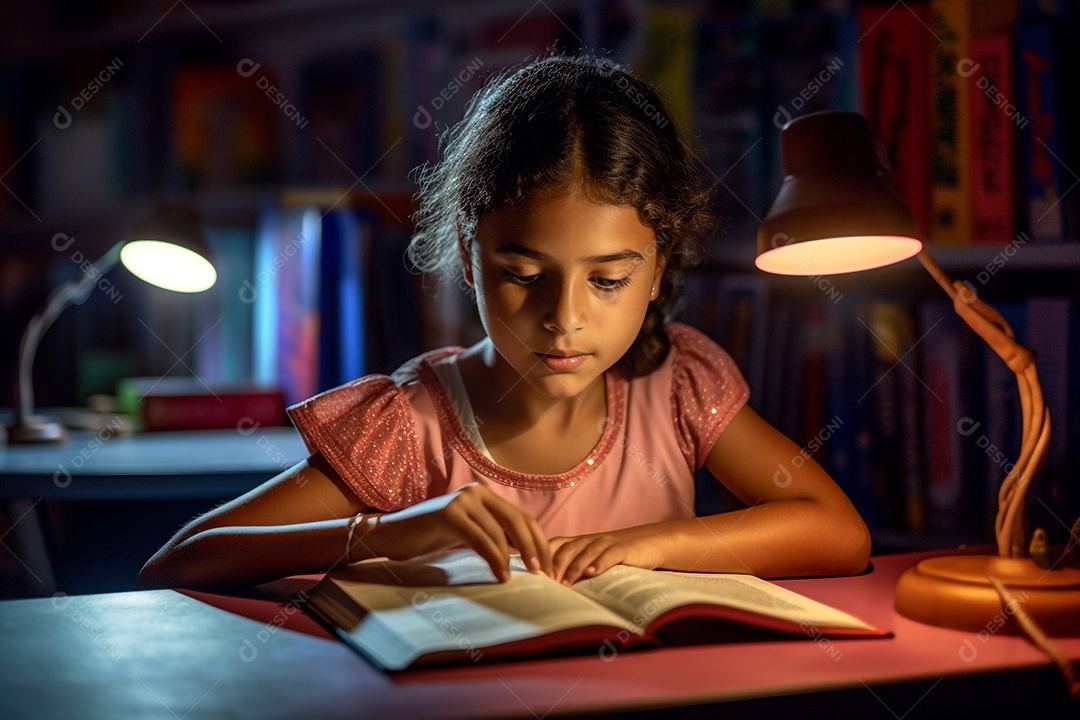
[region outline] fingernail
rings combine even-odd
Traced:
[[[541,568],[539,559],[536,557],[530,557],[527,562],[529,569],[535,572],[540,570]]]

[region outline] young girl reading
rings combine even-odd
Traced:
[[[847,498],[822,468],[747,407],[748,388],[730,357],[704,334],[679,323],[665,324],[679,275],[694,258],[693,244],[708,222],[707,201],[694,163],[652,86],[624,70],[594,58],[548,57],[496,77],[471,102],[464,119],[444,139],[442,161],[422,172],[420,202],[410,256],[421,270],[447,273],[472,287],[486,337],[469,349],[445,348],[421,355],[390,376],[369,375],[295,405],[288,412],[312,452],[308,459],[254,490],[193,520],[148,561],[138,578],[142,587],[254,584],[373,557],[403,559],[443,548],[472,547],[502,581],[509,578],[509,555],[516,550],[529,568],[568,584],[621,563],[650,569],[753,573],[760,576],[857,573],[865,569],[870,546],[867,528]],[[747,507],[708,517],[695,517],[693,476],[703,466]]]

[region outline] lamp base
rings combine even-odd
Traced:
[[[925,560],[903,573],[896,587],[894,603],[896,611],[910,619],[936,626],[972,632],[1023,634],[1023,630],[1012,616],[1016,612],[1005,605],[988,576],[995,576],[1011,591],[1019,605],[1051,636],[1080,636],[1080,570],[1069,568],[1046,570],[1039,567],[1029,558],[1008,558],[973,555],[939,557]]]
[[[66,428],[59,423],[46,421],[41,415],[32,415],[27,417],[21,422],[8,426],[8,444],[53,443],[65,442],[69,437]]]

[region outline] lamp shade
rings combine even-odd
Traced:
[[[216,283],[216,271],[207,258],[209,254],[200,220],[194,208],[181,204],[163,205],[134,226],[129,234],[129,239],[120,250],[120,260],[129,271],[144,281],[169,290],[191,293],[204,291]]]
[[[909,211],[882,179],[869,126],[864,117],[854,112],[828,111],[804,115],[785,124],[781,136],[783,183],[774,202],[758,229],[756,265],[759,269],[782,275],[823,275],[859,271],[891,264],[915,256],[923,247]]]

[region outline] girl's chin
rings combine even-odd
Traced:
[[[535,368],[527,376],[528,383],[539,392],[549,397],[560,399],[567,399],[576,397],[589,388],[593,383],[603,378],[590,373],[586,375],[577,373],[551,373],[543,368]]]

